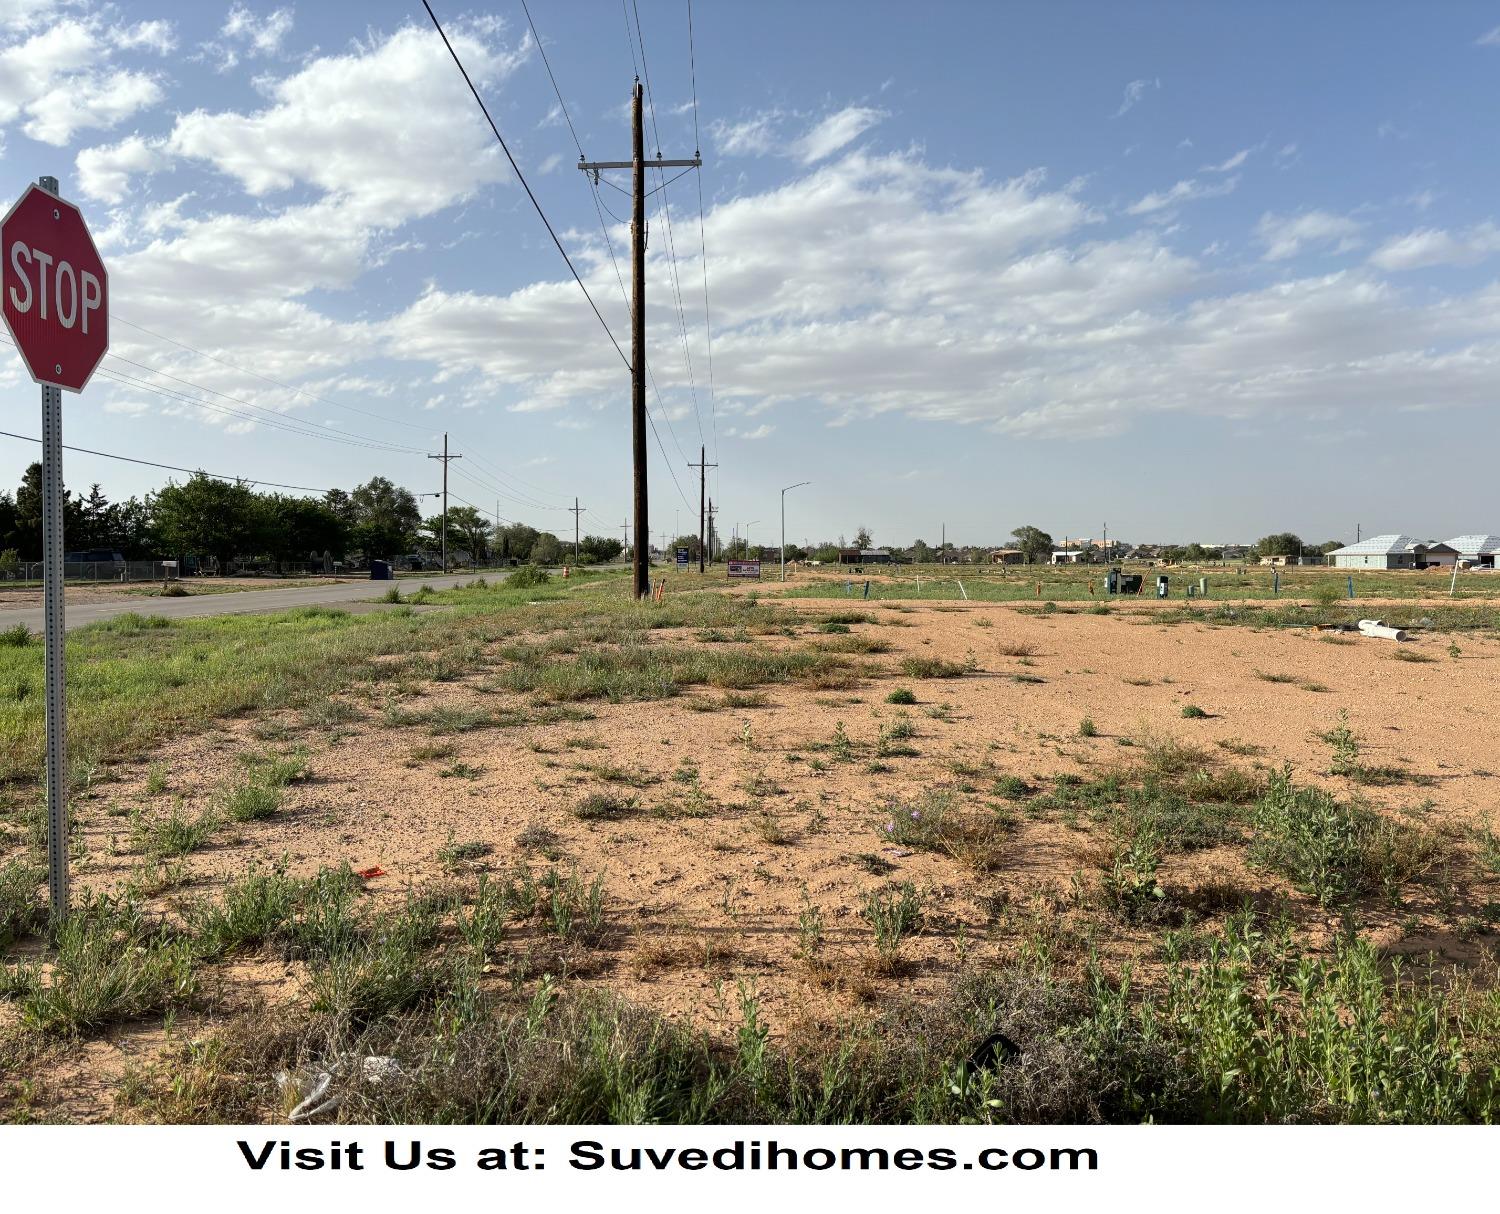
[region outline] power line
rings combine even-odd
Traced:
[[[667,235],[666,245],[669,256],[669,266],[677,311],[696,424],[702,441],[703,431],[688,337],[669,206],[665,192],[667,184],[664,169],[657,168],[662,182],[658,188],[662,195],[658,203],[658,210],[663,219]],[[659,129],[637,0],[631,0],[635,19],[636,37],[640,44],[641,62],[654,137],[657,145],[657,159],[661,155]],[[695,150],[695,159],[700,158],[700,147]]]
[[[423,0],[424,6],[443,42],[501,147],[518,179],[577,283],[620,357],[628,369],[630,363],[587,289],[506,144],[477,89],[428,1]]]
[[[712,432],[714,439],[715,460],[718,460],[716,417],[716,392],[713,367],[712,346],[712,332],[710,316],[706,245],[706,230],[702,184],[702,170],[700,165],[696,180],[700,219],[700,262],[703,279],[706,345]],[[699,134],[699,122],[692,8],[692,0],[687,0],[687,12],[693,113],[696,155],[701,155],[701,144]]]
[[[268,415],[271,419],[306,429],[314,433],[324,433],[323,428],[308,421],[255,404],[216,389],[208,387],[125,357],[110,353],[107,357],[161,377],[233,402],[246,408]],[[364,440],[395,452],[423,454],[419,449],[389,442],[353,432],[341,432],[340,436]],[[126,373],[114,372],[120,376]]]
[[[160,469],[185,472],[191,475],[202,475],[225,481],[322,494],[326,494],[329,490],[271,482],[243,476],[231,476],[182,467],[64,444],[66,450]],[[42,442],[39,438],[0,430],[0,436],[36,443]]]
[[[121,323],[194,354],[279,387],[336,408],[340,408],[391,424],[426,432],[431,428],[387,416],[323,397],[275,378],[242,366],[222,357],[203,351],[112,313],[111,321]]]

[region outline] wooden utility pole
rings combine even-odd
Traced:
[[[696,464],[689,464],[690,468],[695,467],[700,470],[700,503],[699,558],[700,574],[705,573],[705,558],[704,549],[706,538],[705,524],[706,520],[705,506],[706,498],[706,469],[712,467],[718,467],[717,463],[712,464],[706,463],[706,447],[700,447],[700,461]]]
[[[718,510],[709,498],[706,511],[708,517],[707,530],[707,538],[709,547],[708,558],[711,564],[713,560],[713,550],[714,528],[713,519]]]
[[[579,561],[579,526],[581,513],[585,508],[581,507],[577,498],[575,495],[575,506],[568,509],[575,514],[575,531],[574,564],[577,565]]]
[[[602,170],[630,169],[632,173],[631,271],[632,275],[631,320],[632,327],[631,358],[632,393],[631,397],[634,531],[633,577],[635,598],[647,598],[651,593],[649,528],[647,502],[645,303],[645,256],[647,244],[647,226],[645,221],[646,161],[644,156],[643,89],[638,78],[632,90],[632,160],[623,162],[590,162],[580,159],[578,168],[593,175],[596,183]],[[663,160],[659,151],[651,163],[659,169],[701,167],[701,159]]]
[[[461,455],[450,455],[448,451],[448,434],[444,433],[444,449],[441,455],[429,455],[428,458],[441,460],[443,464],[442,511],[441,536],[441,552],[442,570],[445,575],[448,571],[447,540],[448,502],[448,465],[451,460],[461,458]]]

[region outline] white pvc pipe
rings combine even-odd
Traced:
[[[1358,626],[1360,633],[1370,637],[1403,641],[1408,639],[1408,635],[1404,630],[1386,626],[1380,620],[1360,620]]]

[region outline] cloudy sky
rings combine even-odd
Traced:
[[[617,0],[527,0],[568,111],[565,117],[519,0],[468,7],[442,0],[434,6],[609,327],[627,350],[625,194],[606,182],[596,194],[574,161],[628,157],[628,94],[643,48],[653,101],[647,152],[707,162],[652,196],[648,271],[653,533],[693,526],[698,446],[708,447],[721,524],[771,541],[781,485],[812,480],[790,497],[789,538],[849,535],[865,524],[881,542],[998,540],[1022,522],[1073,536],[1229,541],[1289,528],[1315,540],[1399,530],[1430,536],[1500,529],[1490,470],[1500,449],[1500,204],[1495,200],[1500,4],[1075,4],[698,2],[693,11],[696,113],[685,0],[638,0],[642,39]],[[293,5],[0,0],[0,160],[10,197],[49,172],[88,217],[111,272],[112,354],[83,395],[65,397],[66,440],[101,451],[319,489],[385,475],[418,491],[437,487],[442,433],[452,435],[454,491],[490,512],[570,533],[576,493],[589,531],[620,530],[629,496],[628,372],[513,175],[421,7],[378,0]],[[38,435],[39,396],[10,346],[0,346],[3,430]],[[69,487],[101,481],[112,497],[150,490],[168,473],[70,453]],[[0,437],[0,483],[14,485],[36,446]]]

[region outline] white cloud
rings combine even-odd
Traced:
[[[0,127],[20,119],[23,132],[32,139],[62,147],[80,130],[109,128],[162,99],[163,91],[156,75],[113,67],[109,56],[121,37],[131,38],[129,31],[104,31],[97,18],[55,20],[35,34],[0,47]],[[148,23],[152,28],[138,35],[148,41],[165,36],[160,23]],[[22,17],[43,11],[32,7]]]
[[[167,55],[175,49],[177,44],[174,29],[170,21],[163,20],[140,21],[137,25],[114,27],[109,32],[109,41],[121,50],[145,50],[160,55]]]
[[[1263,215],[1257,225],[1256,234],[1265,247],[1263,258],[1269,261],[1285,260],[1312,246],[1333,246],[1332,252],[1342,253],[1358,247],[1362,225],[1353,219],[1314,209],[1294,216],[1280,216],[1269,213]]]
[[[780,111],[772,110],[735,123],[716,120],[710,127],[717,149],[724,155],[766,155],[776,148],[776,127],[783,115]]]
[[[237,3],[231,7],[221,30],[222,37],[244,43],[254,54],[271,55],[280,51],[282,42],[293,26],[293,12],[289,9],[278,9],[260,18],[246,7]]]
[[[437,210],[509,175],[504,159],[434,31],[408,26],[381,42],[366,43],[345,54],[321,58],[271,86],[271,106],[253,113],[195,111],[179,117],[166,143],[176,155],[205,161],[238,181],[255,197],[270,196],[304,182],[347,200],[349,214],[364,224],[388,226]],[[456,28],[449,35],[477,82],[493,84],[506,78],[530,52],[529,38],[513,51]]]
[[[1246,148],[1232,155],[1222,162],[1216,165],[1204,165],[1200,171],[1206,172],[1223,173],[1230,172],[1241,167],[1246,161],[1251,153],[1252,149]]]
[[[1483,34],[1476,40],[1476,45],[1485,46],[1500,46],[1500,26],[1496,26]]]
[[[794,144],[794,153],[803,164],[815,163],[838,151],[888,116],[886,111],[872,107],[850,106],[821,119]]]
[[[727,428],[725,432],[727,437],[736,438],[747,441],[754,441],[769,437],[775,430],[775,426],[770,424],[762,424],[750,430],[741,430],[734,427]]]
[[[1143,98],[1148,90],[1160,89],[1160,79],[1139,79],[1130,82],[1125,86],[1122,104],[1112,117],[1119,118],[1137,105]]]
[[[79,191],[85,196],[113,204],[121,201],[129,191],[130,180],[133,175],[153,172],[165,165],[166,159],[158,142],[149,141],[137,134],[112,145],[94,147],[80,151],[76,159]]]
[[[1389,271],[1404,271],[1439,265],[1471,266],[1500,251],[1500,228],[1487,221],[1455,235],[1443,229],[1420,229],[1387,240],[1370,255],[1370,264]]]
[[[1166,191],[1149,193],[1125,209],[1128,215],[1151,215],[1193,200],[1223,196],[1233,192],[1238,185],[1239,177],[1233,177],[1217,184],[1209,185],[1192,178],[1180,181]]]

